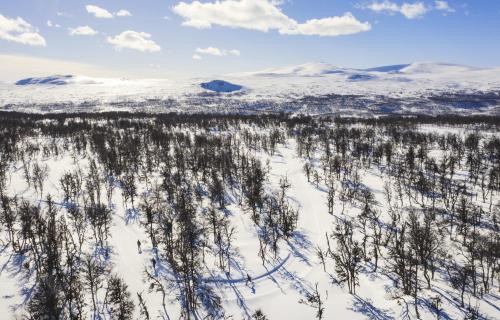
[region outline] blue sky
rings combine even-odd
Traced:
[[[140,0],[2,0],[0,4],[0,70],[4,77],[17,77],[31,72],[38,73],[76,73],[101,76],[166,77],[183,74],[192,75],[204,75],[256,70],[274,66],[283,66],[315,61],[321,61],[344,67],[366,67],[422,61],[448,62],[478,66],[500,66],[500,1],[492,0],[437,1],[431,0],[278,0]]]

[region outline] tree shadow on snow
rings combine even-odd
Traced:
[[[451,292],[447,290],[439,288],[434,287],[430,290],[434,292],[439,295],[439,297],[443,299],[442,301],[445,301],[459,310],[463,313],[467,313],[466,305],[462,307],[458,297],[454,296],[455,295]],[[441,315],[442,315],[444,319],[453,319],[449,317],[441,310]],[[488,319],[488,318],[480,314],[479,313],[478,318],[479,319]],[[428,301],[426,302],[422,301],[422,306],[427,306]],[[486,299],[482,299],[482,301],[484,301],[489,304],[489,303]],[[432,308],[435,312],[435,310],[432,305],[430,308]],[[498,311],[498,307],[494,306],[494,309],[495,307]],[[420,299],[418,300],[422,300],[424,299]],[[447,318],[444,317],[446,316]]]
[[[299,231],[294,231],[292,236],[287,242],[289,248],[292,255],[297,258],[302,262],[311,267],[311,263],[309,257],[311,254],[312,242],[308,238],[308,236],[303,233]]]
[[[221,300],[219,296],[214,292],[213,288],[209,286],[205,283],[201,283],[197,289],[197,295],[200,301],[203,308],[208,316],[204,318],[215,319],[224,319],[224,311],[221,304]],[[199,314],[198,317],[203,318]]]
[[[110,263],[113,252],[112,246],[105,246],[101,247],[96,245],[93,252],[92,251],[92,256],[99,262],[104,265],[106,265]]]
[[[305,297],[311,296],[310,295],[312,291],[312,286],[299,276],[296,272],[292,272],[287,269],[283,266],[280,271],[280,273],[285,280],[290,284],[290,287]]]
[[[234,283],[230,283],[230,286],[234,293],[237,299],[237,303],[240,308],[244,313],[248,319],[251,317],[250,313],[251,311],[246,303],[246,302],[243,295],[239,289]]]
[[[449,320],[453,320],[452,316],[451,318],[441,307],[439,310],[431,303],[429,299],[419,298],[418,298],[417,302],[420,308],[424,307],[425,308],[429,310],[432,314],[436,314],[439,313],[439,319]]]
[[[136,222],[139,221],[140,214],[138,209],[132,208],[131,210],[130,208],[125,210],[125,214],[124,219],[126,225],[127,225],[132,222]]]
[[[365,315],[369,319],[384,320],[388,320],[395,319],[393,316],[389,314],[390,310],[386,310],[375,307],[372,302],[368,299],[364,299],[357,295],[353,295],[354,300],[353,305],[350,309],[356,312]]]
[[[30,284],[31,278],[35,271],[34,272],[35,267],[29,263],[28,257],[23,254],[12,253],[8,260],[2,268],[2,272],[5,271],[8,273],[9,277],[17,280],[20,295],[22,298],[22,302],[18,304],[14,304],[8,307],[14,312],[19,309],[23,309],[30,299],[34,291],[36,284]],[[2,299],[13,298],[13,294],[9,296],[3,296]]]

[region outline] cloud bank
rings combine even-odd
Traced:
[[[200,29],[210,28],[214,26],[219,26],[233,28],[240,28],[267,32],[271,30],[278,30],[279,34],[298,35],[336,36],[353,34],[370,30],[372,26],[367,22],[362,22],[358,20],[349,12],[341,16],[337,16],[317,19],[313,19],[300,23],[284,14],[279,7],[280,2],[268,0],[224,0],[213,2],[206,2],[194,1],[190,3],[180,2],[172,8],[173,12],[180,16],[184,19],[183,25]]]
[[[361,5],[360,7],[364,9],[368,9],[374,12],[379,13],[383,13],[394,14],[398,13],[402,15],[408,19],[416,19],[421,18],[427,13],[433,10],[444,11],[447,13],[452,13],[456,11],[449,5],[447,1],[438,0],[434,1],[434,5],[428,4],[423,3],[425,2],[404,3],[400,4],[395,3],[388,0],[383,1],[375,1],[367,5]]]
[[[370,4],[362,7],[378,13],[384,12],[390,14],[399,13],[409,19],[415,19],[423,17],[430,9],[422,2],[408,3],[404,3],[400,5],[390,1],[386,0],[382,2],[375,1]]]

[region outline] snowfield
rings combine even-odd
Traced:
[[[321,113],[354,114],[385,114],[389,113],[436,114],[457,113],[478,114],[498,114],[500,95],[500,69],[483,69],[443,63],[420,62],[407,65],[390,66],[367,69],[352,69],[335,67],[325,63],[312,63],[282,68],[272,68],[256,72],[224,75],[218,78],[226,83],[238,85],[215,89],[206,83],[214,83],[213,78],[149,79],[144,80],[91,78],[80,76],[60,76],[22,79],[18,83],[23,84],[0,83],[0,109],[29,112],[63,112],[126,110],[157,112],[175,111],[186,112],[285,112],[317,114]],[[240,86],[246,88],[242,92]]]
[[[116,274],[125,285],[120,297],[134,306],[126,319],[384,319],[498,319],[500,315],[499,280],[500,154],[498,125],[423,124],[408,122],[402,125],[353,123],[345,124],[327,120],[260,118],[171,118],[167,117],[47,118],[36,120],[27,117],[0,118],[0,157],[0,318],[16,319],[42,311],[49,295],[63,311],[61,319],[78,310],[77,297],[69,308],[66,287],[70,272],[77,272],[74,284],[81,289],[81,319],[116,319],[117,315],[109,279]],[[352,236],[351,250],[357,249],[350,261],[354,266],[352,293],[335,254],[346,255],[340,244]],[[434,239],[425,258],[417,258],[420,235],[412,236],[416,232],[429,232],[424,238]],[[92,221],[92,209],[101,205],[109,211],[110,219],[104,226]],[[84,259],[89,259],[100,271],[99,284],[92,290]],[[23,206],[30,204],[40,210],[23,217]],[[48,243],[54,244],[58,263],[53,266]],[[198,253],[183,252],[184,236],[192,240],[187,246]],[[173,238],[175,256],[169,256],[169,237]],[[62,292],[41,290],[45,282]],[[194,276],[188,273],[190,263],[196,264]],[[260,309],[267,318],[257,318],[256,311]],[[262,177],[262,189],[256,188],[258,177]],[[433,219],[428,229],[424,229],[426,219]],[[350,226],[354,229],[344,234],[339,231]],[[397,248],[409,251],[397,257]],[[67,258],[70,253],[76,258],[72,265]],[[51,227],[57,239],[51,242]],[[59,285],[58,272],[64,275]],[[22,224],[31,218],[34,224]],[[190,257],[183,261],[182,252]]]

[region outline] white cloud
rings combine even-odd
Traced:
[[[448,1],[441,1],[437,0],[436,2],[435,0],[435,9],[438,10],[445,11],[451,13],[455,12],[455,9],[451,7],[450,6],[447,2]]]
[[[195,60],[202,60],[202,57],[198,54],[193,54],[192,59]]]
[[[362,7],[369,9],[375,12],[387,12],[391,13],[400,12],[400,7],[398,4],[385,0],[387,1],[381,2],[374,2],[368,5]]]
[[[198,56],[201,60],[201,58],[200,54],[216,56],[226,56],[230,55],[235,56],[240,56],[241,54],[240,50],[235,49],[229,50],[221,49],[214,47],[209,46],[211,47],[203,48],[197,48],[194,52],[199,53],[194,55]],[[194,56],[193,57],[195,60]]]
[[[66,18],[72,17],[72,15],[66,12],[62,12],[60,11],[55,13],[57,14],[55,15],[62,17],[68,17]]]
[[[15,19],[11,19],[0,14],[0,39],[27,45],[36,46],[46,46],[46,42],[44,38],[39,34],[37,29],[36,29],[22,18],[18,17]]]
[[[204,2],[196,1],[189,3],[181,2],[173,7],[174,13],[184,18],[183,25],[201,29],[217,26],[248,29],[266,32],[270,30],[277,30],[282,34],[320,35],[321,36],[334,36],[357,33],[370,30],[371,26],[368,22],[359,22],[352,14],[347,13],[339,17],[331,17],[309,20],[304,23],[300,23],[284,14],[278,6],[283,1],[263,0],[221,0],[214,2]]]
[[[182,25],[198,28],[210,28],[214,25],[235,28],[239,28],[252,29],[266,32],[272,29],[286,28],[294,23],[274,5],[266,0],[224,0],[213,3],[203,3],[196,1],[189,3],[181,2],[173,7],[173,11],[185,19]]]
[[[80,26],[76,28],[68,28],[69,34],[69,35],[74,36],[92,36],[98,34],[98,32],[90,27],[91,26],[85,25],[87,26]]]
[[[109,19],[116,17],[114,16],[121,17],[132,16],[132,15],[128,10],[122,9],[114,13],[112,13],[106,9],[93,5],[86,5],[86,8],[87,12],[93,14],[96,18],[100,18]]]
[[[119,17],[132,16],[132,15],[129,11],[122,9],[115,13],[115,15]]]
[[[401,6],[401,12],[406,18],[410,19],[414,19],[422,17],[423,15],[429,11],[429,9],[421,2],[411,4],[405,3]]]
[[[195,50],[197,53],[210,55],[217,56],[222,56],[224,55],[222,51],[218,48],[212,47],[208,47],[206,48],[198,48]]]
[[[392,2],[388,0],[384,0],[383,2],[379,2],[375,1],[370,4],[362,7],[371,10],[375,12],[384,12],[392,14],[399,13],[403,15],[408,19],[415,19],[420,18],[426,14],[430,9],[422,2],[408,3],[404,3],[401,5]]]
[[[298,24],[294,27],[290,29],[280,30],[280,33],[284,34],[301,35],[335,36],[354,34],[356,33],[368,31],[371,29],[371,25],[367,22],[361,22],[355,18],[349,11],[342,16],[319,19],[313,19],[309,20],[304,23]]]
[[[107,42],[115,46],[116,49],[119,50],[125,48],[137,50],[143,52],[157,52],[161,50],[161,47],[151,40],[151,35],[147,33],[143,32],[139,32],[128,30],[114,37],[108,37]]]
[[[48,20],[47,22],[47,26],[50,27],[56,28],[60,28],[61,26],[58,24],[53,23],[51,20]]]
[[[241,54],[241,52],[240,51],[236,49],[231,49],[233,50],[229,50],[228,53],[231,55],[236,56],[240,56]]]
[[[86,5],[86,8],[87,12],[92,14],[97,18],[104,18],[108,19],[113,18],[113,14],[109,12],[109,11],[103,8],[93,5]]]

